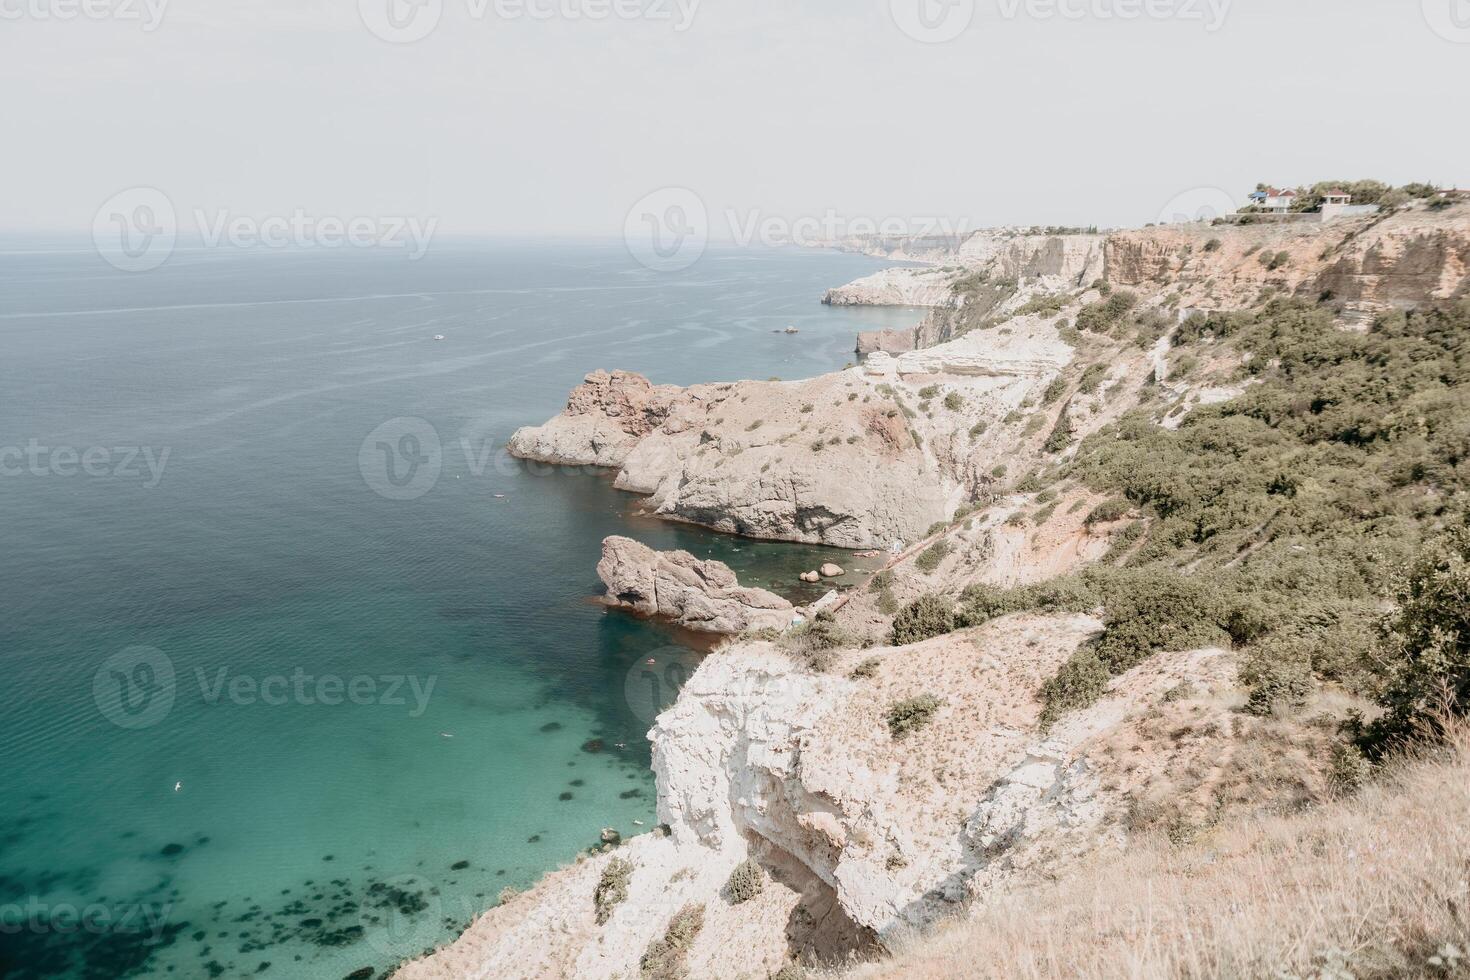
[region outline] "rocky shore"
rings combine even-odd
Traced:
[[[1192,408],[1237,396],[1239,359],[1206,338],[1182,353],[1168,339],[1191,309],[1241,310],[1274,296],[1337,297],[1341,330],[1359,329],[1359,316],[1468,293],[1470,228],[1463,206],[1441,214],[1421,209],[1312,226],[1172,226],[1112,234],[988,232],[948,239],[845,242],[868,253],[958,267],[943,297],[916,289],[927,277],[906,270],[834,291],[843,298],[922,298],[932,307],[907,350],[872,344],[864,364],[808,380],[667,387],[624,372],[590,374],[554,420],[516,432],[510,451],[525,458],[615,467],[618,487],[644,494],[649,513],[753,537],[895,550],[892,566],[853,590],[823,630],[734,639],[706,659],[651,731],[661,830],[583,859],[482,916],[456,944],[402,968],[397,977],[636,977],[647,953],[698,908],[699,924],[679,949],[690,976],[768,976],[798,961],[841,967],[990,895],[1120,848],[1143,826],[1158,826],[1159,786],[1182,817],[1227,805],[1248,786],[1253,804],[1290,806],[1326,794],[1322,762],[1350,702],[1325,700],[1302,721],[1242,714],[1237,652],[1219,646],[1159,651],[1145,664],[1107,678],[1102,697],[1047,726],[1037,690],[1104,627],[1098,611],[1007,614],[916,643],[894,645],[894,612],[919,596],[1042,581],[1103,561],[1126,561],[1143,528],[1127,502],[1094,495],[1065,470],[1080,440],[1141,407],[1161,426],[1176,427]],[[789,625],[789,603],[739,585],[725,566],[609,538],[598,570],[615,604],[731,634]],[[1267,733],[1302,759],[1298,782],[1260,781],[1254,739]],[[755,896],[731,888],[746,861],[759,867]],[[1128,329],[1078,327],[1123,309]],[[603,908],[611,880],[619,899]]]

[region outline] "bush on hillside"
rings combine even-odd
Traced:
[[[932,544],[917,556],[914,560],[915,567],[925,574],[929,574],[935,571],[951,551],[948,541],[940,540]]]
[[[687,954],[703,925],[705,908],[703,904],[690,903],[683,906],[669,922],[664,936],[651,942],[640,960],[640,969],[642,980],[683,980],[687,975]]]
[[[1416,556],[1394,589],[1395,611],[1382,622],[1382,652],[1390,667],[1389,683],[1380,700],[1386,713],[1363,730],[1358,743],[1370,758],[1378,758],[1396,746],[1415,737],[1439,738],[1449,717],[1470,714],[1470,516],[1430,541]]]
[[[747,858],[732,870],[725,887],[726,895],[731,904],[741,904],[758,896],[763,889],[766,878],[764,870],[754,861]]]
[[[593,896],[597,924],[603,924],[607,922],[616,906],[628,898],[628,889],[633,867],[628,861],[615,857],[609,861],[603,870]]]
[[[894,740],[901,740],[912,732],[928,725],[944,702],[929,693],[899,701],[891,706],[885,715],[891,735]]]
[[[908,645],[951,632],[957,627],[953,605],[947,597],[927,593],[900,609],[892,624],[890,639],[893,646]]]

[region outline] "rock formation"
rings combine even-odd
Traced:
[[[1235,653],[1217,649],[1163,652],[1109,682],[1104,697],[1040,730],[1038,688],[1100,628],[1095,614],[1020,614],[909,645],[827,650],[820,670],[794,636],[777,643],[736,642],[707,657],[651,731],[662,833],[637,835],[615,851],[633,867],[624,901],[599,925],[591,897],[612,855],[600,854],[549,876],[532,890],[483,915],[454,945],[399,970],[403,980],[456,977],[638,976],[640,954],[686,902],[703,905],[706,923],[686,952],[691,976],[770,976],[795,958],[853,956],[979,899],[1122,844],[1139,815],[1156,810],[1207,826],[1233,791],[1276,806],[1319,797],[1326,780],[1305,760],[1329,758],[1342,701],[1293,721],[1242,714]],[[924,349],[874,353],[861,367],[808,380],[659,388],[636,376],[595,372],[551,423],[517,433],[512,451],[534,458],[618,466],[618,486],[647,494],[654,513],[749,535],[869,547],[906,546],[880,582],[833,597],[837,636],[883,637],[897,603],[978,583],[1006,585],[1044,580],[1099,560],[1122,562],[1142,542],[1137,512],[1096,516],[1105,498],[1065,477],[1046,486],[1028,475],[1059,470],[1078,441],[1142,406],[1158,425],[1178,425],[1189,409],[1238,394],[1239,352],[1196,344],[1191,368],[1172,375],[1168,326],[1193,309],[1242,309],[1273,293],[1339,300],[1345,313],[1465,295],[1470,222],[1461,207],[1306,225],[1172,226],[1108,235],[990,232],[952,238],[852,240],[853,249],[1016,277],[992,294],[982,322],[951,316],[958,307],[936,307],[931,319],[965,331],[918,333]],[[759,604],[733,598],[734,611],[714,606],[739,588],[724,567],[610,538],[600,571],[616,599],[647,612],[732,624]],[[1103,298],[1093,279],[1137,293],[1141,319],[1109,332],[1069,329],[1080,308]],[[735,905],[721,897],[732,868],[750,858],[774,873],[757,898]],[[1275,746],[1290,725],[1291,779],[1263,781],[1252,730]],[[894,709],[920,698],[927,723],[895,736]],[[1020,312],[1043,293],[1058,299],[1044,312]]]
[[[563,413],[541,427],[520,429],[512,438],[509,449],[518,457],[550,463],[617,467],[638,441],[664,422],[679,389],[672,386],[654,386],[645,378],[632,372],[599,370],[587,375],[582,384],[573,390]]]
[[[938,269],[919,269],[895,268],[881,271],[828,291],[822,300],[824,304],[836,306],[901,306],[924,307],[941,305],[948,301],[955,275]]]
[[[597,573],[607,587],[608,601],[643,614],[666,618],[686,628],[704,632],[731,634],[752,630],[785,628],[791,624],[794,608],[790,602],[766,590],[740,587],[734,573],[722,562],[700,559],[685,551],[659,552],[627,537],[611,536],[604,540]]]

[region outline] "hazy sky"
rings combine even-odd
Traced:
[[[1176,195],[1206,186],[1242,195],[1259,179],[1287,184],[1340,176],[1470,183],[1470,0],[768,0],[630,0],[416,0],[175,0],[38,0],[0,0],[0,188],[0,230],[86,230],[108,196],[138,184],[161,189],[183,214],[434,217],[441,232],[619,235],[635,201],[666,185],[694,190],[721,238],[726,216],[942,218],[974,226],[999,223],[1136,224],[1154,220]],[[412,44],[380,39],[367,24],[389,34],[433,29]],[[922,33],[959,35],[930,44],[904,32]]]

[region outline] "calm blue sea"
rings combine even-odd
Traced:
[[[824,308],[822,290],[882,267],[878,260],[823,252],[714,250],[684,273],[650,273],[612,243],[437,244],[424,259],[348,251],[182,250],[151,273],[120,273],[83,249],[0,246],[0,652],[5,670],[0,688],[0,976],[340,978],[366,966],[378,971],[449,938],[508,887],[521,888],[596,842],[603,826],[631,835],[653,827],[653,792],[645,730],[698,657],[681,636],[595,604],[599,541],[613,532],[726,560],[748,580],[794,594],[795,573],[816,561],[817,550],[734,539],[636,517],[638,499],[613,490],[605,475],[516,465],[499,452],[513,429],[554,415],[583,374],[597,367],[637,369],[659,382],[810,376],[850,361],[855,331],[915,323],[916,311]]]

